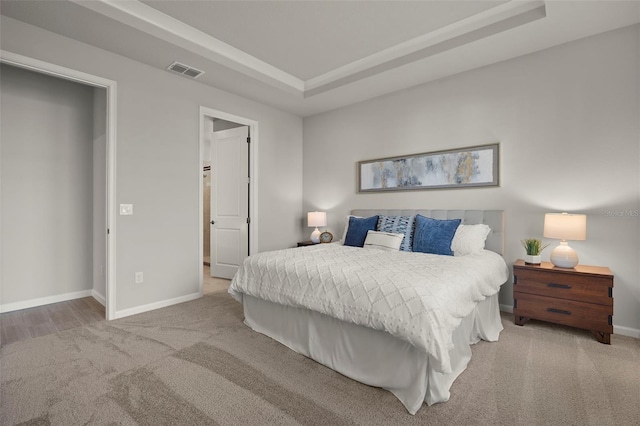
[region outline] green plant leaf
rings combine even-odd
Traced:
[[[535,256],[539,255],[545,248],[549,246],[549,244],[544,244],[538,239],[532,238],[527,239],[520,240],[525,250],[527,255],[531,255]]]

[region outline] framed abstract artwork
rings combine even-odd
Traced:
[[[358,185],[358,192],[373,192],[459,188],[499,186],[499,143],[491,144],[387,158],[362,161],[357,163]]]

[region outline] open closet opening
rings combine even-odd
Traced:
[[[106,319],[108,261],[107,222],[107,90],[8,64],[3,62],[0,67],[2,122],[0,127],[2,142],[1,169],[2,264],[1,301],[3,343],[51,333]]]

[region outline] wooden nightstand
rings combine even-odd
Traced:
[[[559,268],[548,262],[544,262],[540,265],[529,265],[519,258],[514,264],[514,320],[517,325],[523,325],[531,318],[590,330],[600,343],[610,344],[610,336],[613,332],[612,320],[613,312],[613,300],[612,291],[614,283],[613,275],[610,269],[606,267],[579,265],[571,269]]]
[[[315,243],[309,240],[310,241],[305,241],[299,242],[297,243],[297,247],[302,247],[315,245],[321,243]]]

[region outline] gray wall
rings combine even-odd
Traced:
[[[2,16],[0,39],[1,49],[117,81],[116,203],[133,203],[134,216],[116,216],[116,311],[122,311],[197,293],[199,289],[199,223],[198,208],[200,196],[198,189],[202,171],[199,161],[199,107],[204,106],[259,121],[258,158],[258,242],[260,251],[293,246],[297,240],[302,209],[302,119],[296,116],[140,63]],[[135,271],[144,271],[144,284],[134,284]]]
[[[588,217],[587,241],[572,242],[583,264],[610,266],[615,275],[615,325],[633,333],[640,329],[640,239],[639,160],[640,156],[639,107],[639,25],[592,37],[512,60],[468,72],[355,105],[304,119],[304,211],[328,210],[329,231],[341,236],[345,215],[353,208],[387,208],[504,209],[506,213],[506,261],[511,263],[525,254],[519,240],[528,237],[542,238],[544,212],[564,211],[586,213]],[[501,186],[496,188],[420,191],[373,194],[356,194],[356,161],[482,144],[501,142]],[[501,290],[501,304],[512,306],[512,285],[508,284]],[[543,251],[543,260],[548,260],[551,248]],[[306,236],[309,229],[301,227],[299,235]]]
[[[93,88],[2,64],[0,73],[2,122],[1,127],[1,141],[2,271],[1,304],[6,304],[88,290],[92,290],[93,200],[92,170],[93,166]]]

